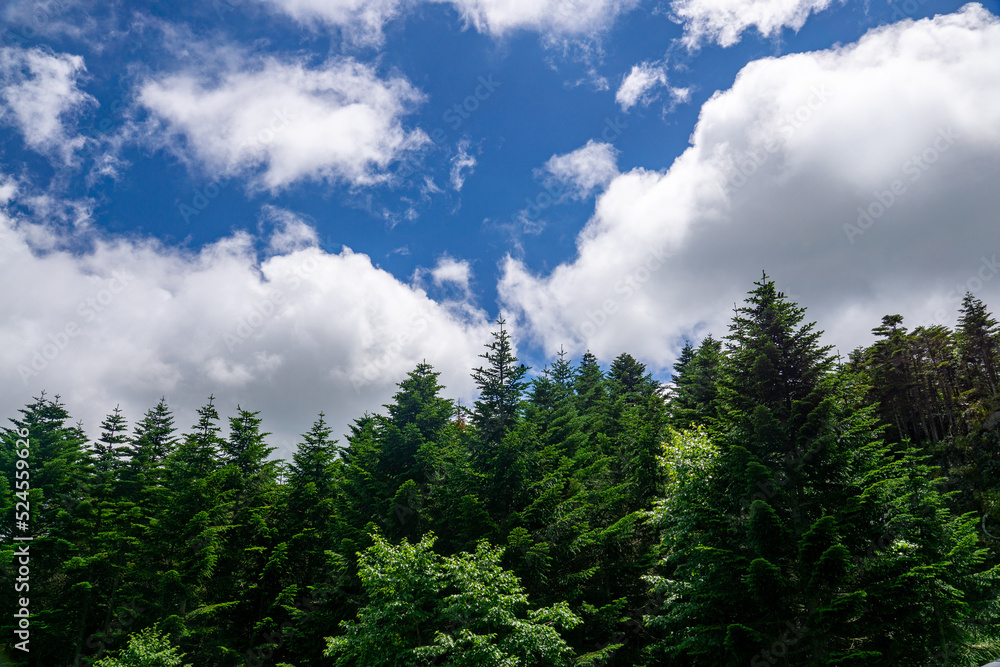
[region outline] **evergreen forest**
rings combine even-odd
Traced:
[[[590,352],[575,360],[562,353],[534,372],[521,363],[502,319],[472,371],[479,399],[465,408],[449,398],[430,359],[411,369],[387,406],[356,418],[347,437],[337,439],[322,413],[303,432],[291,460],[276,459],[261,420],[267,405],[222,416],[208,396],[194,424],[177,424],[165,399],[132,424],[112,408],[92,442],[56,394],[33,397],[0,433],[0,532],[3,552],[0,663],[38,667],[346,667],[578,665],[605,666],[980,665],[1000,657],[1000,327],[984,302],[966,293],[954,328],[936,325],[909,329],[898,314],[873,323],[874,343],[839,357],[814,323],[765,274],[733,312],[728,330],[685,345],[665,386],[627,352],[603,366]],[[19,588],[19,565],[27,559],[31,577]],[[25,627],[30,630],[30,652],[18,645]]]

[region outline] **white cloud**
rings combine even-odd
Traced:
[[[617,17],[638,5],[638,0],[424,0],[453,6],[465,22],[480,32],[498,37],[520,30],[533,30],[544,34],[550,38],[573,37],[590,37],[610,27]],[[372,2],[364,0],[260,0],[282,11],[302,23],[320,23],[341,28],[350,41],[360,44],[378,45],[382,43],[384,25],[401,16],[410,8],[418,4],[418,0],[376,0]]]
[[[215,174],[250,176],[256,186],[279,189],[302,180],[343,182],[357,187],[387,180],[386,168],[407,151],[417,149],[430,141],[421,130],[406,131],[401,120],[424,96],[402,77],[380,78],[370,66],[348,59],[334,59],[317,68],[266,58],[257,63],[245,63],[242,69],[225,71],[210,82],[204,72],[186,71],[143,83],[138,100],[151,111],[159,123],[152,135],[165,147],[195,159]]]
[[[672,0],[670,6],[674,19],[685,27],[683,42],[690,48],[696,48],[704,42],[715,42],[724,47],[735,45],[745,30],[754,27],[765,37],[771,37],[787,26],[799,31],[811,13],[817,13],[827,8],[833,0]]]
[[[16,196],[18,192],[18,187],[16,182],[10,177],[0,173],[0,206],[4,206]]]
[[[477,163],[476,158],[469,153],[470,142],[466,137],[458,142],[457,149],[457,153],[451,160],[450,180],[453,189],[457,191],[461,190],[467,177],[471,175]]]
[[[655,97],[649,93],[658,87],[666,87],[668,83],[665,67],[659,63],[644,62],[634,66],[628,75],[624,76],[615,98],[623,111],[627,112],[637,104],[645,105],[651,102]]]
[[[448,256],[443,256],[438,262],[434,269],[429,272],[435,284],[440,287],[446,284],[452,284],[457,286],[464,292],[468,293],[471,276],[471,269],[467,260],[456,260]]]
[[[796,296],[842,352],[871,340],[870,330],[887,313],[902,313],[911,327],[932,321],[953,323],[962,291],[969,287],[1000,313],[1000,244],[995,231],[1000,204],[1000,86],[1000,21],[978,5],[968,5],[960,13],[876,29],[851,46],[757,61],[744,68],[731,89],[717,94],[703,106],[690,146],[666,171],[635,170],[617,177],[598,200],[594,215],[577,239],[578,256],[544,276],[534,275],[519,261],[508,258],[498,290],[504,303],[518,313],[526,332],[552,353],[563,343],[578,353],[588,347],[605,360],[628,350],[661,369],[671,364],[684,336],[725,335],[731,310],[765,269],[786,292]],[[860,216],[859,210],[872,212],[872,223]]]
[[[433,268],[418,267],[414,272],[412,282],[413,288],[428,291],[437,302],[459,320],[469,322],[483,322],[486,316],[484,312],[476,306],[472,288],[473,274],[469,260],[458,260],[444,253],[437,261]]]
[[[115,20],[115,11],[103,12],[109,4],[96,0],[5,0],[0,15],[0,20],[8,30],[9,42],[43,41],[47,43],[68,39],[76,43],[85,43],[88,48],[99,53],[110,43],[122,38],[123,34]]]
[[[605,187],[619,174],[617,167],[617,151],[612,144],[589,140],[585,146],[566,154],[552,156],[544,165],[544,171],[562,187],[568,196],[579,199],[588,197],[596,191]]]
[[[671,87],[670,91],[672,103],[673,105],[690,102],[691,97],[691,89],[687,87]]]
[[[80,90],[79,81],[86,73],[83,57],[69,54],[53,54],[39,48],[29,50],[13,47],[0,48],[0,121],[18,128],[27,146],[41,154],[57,157],[64,163],[71,163],[75,152],[85,146],[86,138],[73,132],[70,126],[74,124],[75,117],[88,108],[97,104],[94,98]]]
[[[319,239],[316,230],[299,217],[290,211],[270,205],[266,205],[263,210],[263,218],[274,225],[274,230],[269,238],[268,247],[269,252],[273,254],[284,254],[311,247],[318,247]]]
[[[290,214],[270,239],[272,249],[294,248],[259,260],[255,255],[253,237],[239,232],[191,254],[146,240],[94,239],[93,249],[83,255],[59,251],[59,239],[50,240],[53,251],[35,254],[27,238],[52,234],[24,220],[14,221],[0,209],[0,281],[20,287],[0,293],[0,369],[0,413],[10,416],[41,390],[59,394],[92,435],[103,416],[119,402],[133,422],[163,394],[177,413],[177,426],[188,429],[195,418],[194,412],[212,392],[219,398],[220,412],[233,414],[236,404],[263,411],[264,425],[285,453],[322,409],[341,434],[351,420],[388,401],[405,374],[424,358],[441,372],[448,396],[469,399],[475,389],[469,373],[490,333],[482,313],[468,308],[457,316],[453,307],[434,302],[422,289],[405,284],[373,265],[368,257],[345,248],[335,255],[301,241],[309,236]],[[439,265],[440,281],[463,281],[461,263]]]
[[[499,36],[522,29],[539,31],[554,36],[589,36],[608,28],[619,15],[626,13],[638,5],[638,0],[447,0],[454,5],[464,19],[481,32]]]
[[[383,28],[386,24],[401,15],[405,3],[400,0],[259,0],[286,13],[297,21],[308,25],[318,23],[341,28],[348,41],[358,45],[379,45],[384,41]]]

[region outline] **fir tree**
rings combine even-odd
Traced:
[[[968,640],[967,620],[985,605],[984,584],[996,575],[983,565],[984,552],[976,548],[974,527],[968,518],[950,516],[929,470],[912,449],[891,449],[880,442],[870,409],[860,406],[834,382],[833,361],[814,324],[802,324],[804,310],[784,298],[765,275],[733,318],[722,390],[723,410],[716,452],[701,470],[683,453],[695,435],[675,439],[667,449],[667,477],[676,484],[655,515],[664,529],[664,578],[655,580],[655,589],[668,600],[655,625],[663,637],[653,653],[675,664],[738,664],[767,660],[763,653],[777,640],[785,642],[785,664],[893,664],[924,659],[941,648]],[[792,628],[797,634],[793,643],[784,640]],[[891,628],[891,632],[870,632],[871,628]]]
[[[519,364],[514,352],[509,332],[504,328],[505,323],[504,319],[497,319],[499,330],[493,333],[494,341],[486,345],[487,352],[479,356],[487,361],[487,365],[474,370],[473,377],[479,390],[480,397],[476,402],[472,418],[473,423],[478,429],[484,445],[488,449],[497,445],[514,425],[518,417],[522,393],[525,387],[524,377],[528,370],[526,366]]]
[[[720,376],[723,361],[722,342],[708,335],[696,349],[688,342],[674,366],[672,394],[669,407],[671,424],[676,428],[685,429],[699,424],[708,425],[717,418],[719,406],[718,395]]]
[[[997,322],[987,310],[983,302],[970,293],[965,294],[959,316],[959,351],[962,361],[979,396],[992,397],[997,393],[998,381],[998,340],[1000,340],[1000,327]]]

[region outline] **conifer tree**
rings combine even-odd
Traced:
[[[683,481],[653,515],[664,529],[664,571],[653,588],[667,600],[655,626],[662,636],[652,653],[674,664],[769,664],[769,647],[780,641],[785,664],[890,664],[922,660],[941,648],[969,640],[968,618],[986,607],[986,587],[997,575],[982,563],[986,553],[976,547],[973,520],[950,515],[929,469],[912,450],[882,445],[869,408],[859,406],[834,383],[833,361],[814,324],[802,324],[805,310],[788,301],[765,275],[733,317],[722,387],[723,406],[716,453],[700,471],[682,453],[696,435],[676,439],[667,449],[667,478]]]
[[[718,390],[723,359],[722,341],[714,338],[710,334],[695,348],[688,341],[674,366],[673,391],[669,407],[671,425],[679,429],[686,429],[698,424],[707,425],[717,418],[719,405]]]
[[[987,310],[983,302],[970,293],[966,293],[963,300],[958,322],[959,344],[959,351],[963,363],[979,396],[992,397],[998,392],[998,343],[1000,343],[1000,327],[997,322]]]
[[[148,491],[160,483],[162,476],[164,459],[175,446],[173,418],[164,398],[161,398],[157,405],[147,411],[142,418],[135,426],[134,434],[122,451],[122,469],[119,475],[119,496],[135,503],[145,502],[141,497],[144,491]]]
[[[93,536],[96,519],[92,490],[94,469],[91,453],[85,446],[87,440],[80,425],[69,425],[70,416],[58,395],[49,400],[43,393],[19,411],[22,417],[10,420],[11,426],[3,430],[0,459],[4,481],[2,532],[5,537],[2,554],[5,563],[15,562],[13,536],[30,536],[30,588],[31,612],[30,652],[25,656],[32,667],[49,666],[74,657],[90,622],[91,597],[89,577],[91,568],[100,557],[89,538]],[[5,638],[13,638],[18,622],[15,605],[20,595],[0,595],[1,629]],[[14,569],[3,568],[0,580],[6,591],[14,591]],[[28,489],[15,491],[16,470],[28,470]],[[23,459],[15,452],[28,450],[28,457]],[[27,467],[18,467],[18,460],[27,461]]]
[[[577,398],[577,410],[584,418],[584,430],[591,438],[596,438],[605,433],[605,428],[610,418],[610,402],[608,396],[608,382],[595,356],[588,351],[583,356],[575,372],[573,383]]]
[[[102,486],[110,483],[110,481],[117,472],[127,454],[127,449],[124,445],[128,442],[127,429],[127,422],[121,412],[120,406],[116,406],[113,412],[107,416],[101,424],[101,435],[94,446],[94,461],[95,471]]]
[[[493,341],[486,345],[487,352],[479,356],[486,360],[487,364],[474,370],[473,377],[479,390],[480,398],[476,401],[472,419],[473,423],[478,429],[484,445],[488,449],[497,445],[514,425],[517,419],[522,395],[525,388],[524,377],[529,368],[519,363],[514,353],[513,345],[503,319],[497,319],[499,330],[493,333]]]
[[[627,353],[623,353],[614,360],[609,371],[608,380],[610,391],[610,397],[613,402],[622,401],[626,407],[637,405],[647,399],[658,395],[661,387],[646,370],[646,366]]]
[[[198,420],[190,432],[185,433],[176,449],[168,455],[165,464],[164,493],[160,496],[155,520],[151,522],[150,537],[144,557],[151,580],[146,582],[148,607],[151,616],[170,620],[169,630],[190,636],[185,645],[211,641],[211,631],[189,626],[186,616],[212,600],[208,586],[216,572],[230,516],[224,501],[219,456],[223,440],[220,436],[219,415],[214,405],[214,397],[210,396],[206,405],[197,410]]]

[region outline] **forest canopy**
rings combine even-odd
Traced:
[[[165,399],[132,424],[114,407],[92,443],[57,395],[34,397],[0,434],[0,493],[4,591],[17,591],[17,536],[30,536],[30,589],[3,598],[3,655],[14,664],[136,666],[671,665],[836,665],[979,664],[1000,657],[999,546],[1000,531],[1000,327],[983,302],[967,293],[955,326],[906,327],[898,314],[874,324],[875,343],[836,357],[806,313],[764,275],[734,312],[728,332],[685,343],[666,386],[626,352],[605,367],[589,352],[576,361],[561,353],[532,378],[501,319],[473,374],[480,398],[468,409],[448,398],[431,363],[421,363],[408,373],[385,409],[358,417],[341,443],[321,413],[301,437],[291,460],[274,459],[259,412],[241,408],[224,422],[210,396],[188,428],[177,425]],[[30,599],[30,652],[18,649],[21,596]],[[30,506],[30,523],[19,518],[22,506]]]

